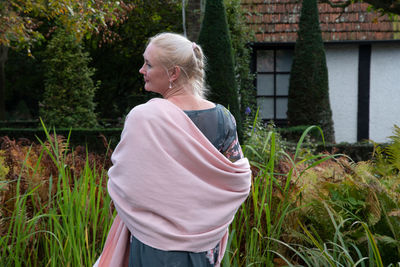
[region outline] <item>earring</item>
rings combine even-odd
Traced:
[[[173,88],[172,87],[172,82],[170,80],[169,85],[169,89]]]

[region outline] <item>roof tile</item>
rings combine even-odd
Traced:
[[[400,40],[400,19],[390,20],[387,15],[383,16],[379,14],[366,11],[369,4],[363,3],[356,3],[351,5],[344,9],[340,8],[333,8],[329,5],[325,3],[321,3],[318,7],[320,15],[320,21],[322,36],[325,41],[364,40]],[[300,15],[301,5],[297,0],[241,0],[242,5],[248,12],[248,24],[255,33],[255,41],[260,42],[294,42],[297,38],[298,23]]]

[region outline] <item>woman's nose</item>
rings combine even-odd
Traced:
[[[140,68],[139,73],[140,73],[144,75],[145,74],[144,65]]]

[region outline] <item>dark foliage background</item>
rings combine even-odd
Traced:
[[[105,44],[98,47],[99,40],[94,38],[88,42],[93,60],[92,64],[97,70],[93,78],[102,81],[95,98],[95,100],[98,104],[97,110],[101,118],[107,118],[114,119],[125,115],[134,106],[145,102],[156,95],[144,91],[144,87],[143,76],[138,72],[143,64],[143,55],[148,39],[158,33],[163,31],[182,32],[181,10],[178,1],[162,0],[160,1],[134,1],[135,7],[126,22],[114,30],[120,37],[119,39],[110,44]]]
[[[104,40],[104,34],[98,35],[93,35],[82,43],[84,52],[88,52],[91,59],[88,63],[95,71],[91,78],[94,82],[99,81],[94,97],[95,111],[100,126],[113,127],[120,127],[124,117],[131,108],[158,95],[143,91],[144,84],[142,75],[138,72],[143,63],[143,54],[148,38],[162,31],[182,32],[182,20],[181,1],[176,0],[144,1],[133,0],[125,1],[134,5],[123,24],[113,25],[109,30],[113,31],[113,36],[105,35],[114,41],[108,42]],[[6,100],[7,120],[36,120],[39,116],[39,107],[43,100],[45,88],[46,52],[46,47],[55,35],[51,30],[57,23],[50,21],[41,25],[43,32],[50,32],[46,37],[46,41],[35,45],[32,49],[32,57],[28,56],[25,51],[17,51],[10,49],[9,56],[6,66],[6,82],[7,93]],[[229,89],[231,93],[222,93],[223,97],[214,101],[223,103],[232,110],[239,124],[241,120],[239,112],[243,117],[245,109],[249,107],[254,111],[256,110],[255,91],[253,76],[250,72],[250,50],[246,43],[254,37],[246,24],[246,17],[239,0],[229,1],[225,0],[220,3],[222,8],[224,2],[226,9],[226,18],[223,23],[229,28],[224,30],[229,38],[226,44],[231,50],[230,58],[233,65],[229,67],[231,69],[220,73],[224,76],[228,75]],[[226,62],[225,54],[214,60]],[[78,71],[72,75],[79,76],[83,74]],[[225,53],[225,48],[218,51]],[[240,97],[240,108],[238,101]],[[225,104],[228,97],[229,101]]]
[[[92,60],[88,65],[96,70],[92,77],[93,81],[102,81],[97,89],[94,99],[97,117],[103,120],[117,120],[122,117],[134,106],[144,102],[148,99],[155,96],[143,90],[144,85],[142,75],[138,72],[143,62],[143,54],[148,38],[162,31],[182,32],[181,1],[173,0],[147,1],[132,0],[126,1],[135,5],[128,15],[128,19],[124,24],[112,26],[112,31],[117,34],[117,38],[111,43],[104,42],[101,37],[95,35],[85,41],[84,46],[86,51],[90,53]],[[32,57],[28,56],[25,51],[10,50],[9,58],[6,65],[6,86],[7,90],[6,101],[7,118],[11,120],[16,119],[31,119],[39,117],[39,102],[43,99],[44,89],[45,56],[46,43],[41,43],[32,48]],[[49,42],[54,35],[47,36]]]

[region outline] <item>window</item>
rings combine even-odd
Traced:
[[[289,82],[291,66],[293,58],[293,48],[272,48],[265,50],[256,50],[256,70],[257,102],[259,109],[259,116],[265,120],[274,120],[276,124],[285,124],[287,117],[288,94],[289,88]]]

